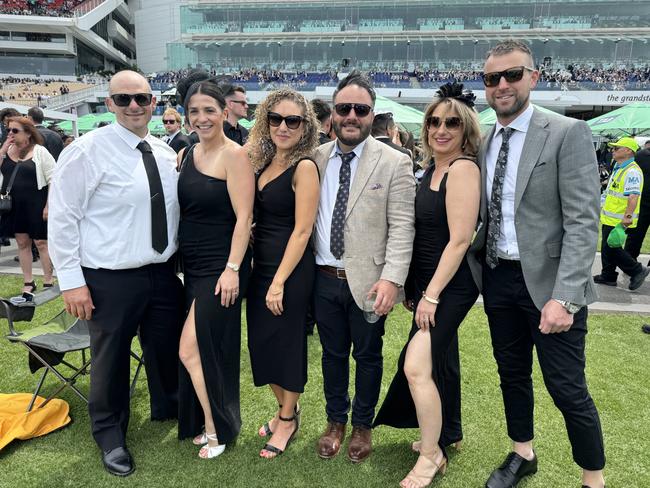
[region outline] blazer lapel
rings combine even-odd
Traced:
[[[493,138],[496,126],[493,126],[487,135],[483,139],[480,146],[478,156],[481,173],[481,195],[480,210],[479,215],[482,223],[487,222],[487,180],[488,176],[487,169],[486,158],[489,145]]]
[[[322,182],[324,179],[329,160],[330,155],[332,151],[332,148],[336,141],[332,141],[327,143],[320,146],[317,150],[315,155],[316,163],[320,173],[320,181]]]
[[[540,112],[536,108],[533,113],[525,139],[518,166],[515,193],[514,211],[516,212],[533,169],[535,166],[544,147],[548,134],[548,119]]]
[[[362,192],[370,176],[378,163],[381,152],[380,142],[376,142],[372,137],[368,137],[362,153],[359,157],[358,165],[352,182],[349,194],[346,212],[346,219],[351,211]]]

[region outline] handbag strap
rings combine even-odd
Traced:
[[[5,196],[9,195],[10,192],[14,183],[15,178],[19,167],[19,163],[15,163],[15,166],[12,173],[10,178],[4,194]]]

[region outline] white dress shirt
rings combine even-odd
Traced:
[[[149,184],[141,153],[136,147],[142,139],[117,123],[95,130],[76,140],[61,153],[55,172],[49,195],[48,244],[50,255],[55,266],[61,290],[66,290],[86,285],[81,267],[109,269],[113,270],[135,268],[154,263],[166,262],[176,251],[179,214],[177,187],[176,154],[169,146],[148,133],[145,139],[151,147],[158,166],[165,198],[169,244],[162,254],[157,253],[151,246],[151,213]]]
[[[343,259],[339,260],[334,257],[330,250],[330,245],[331,223],[339,185],[339,173],[342,163],[339,153],[342,152],[337,143],[335,143],[331,152],[325,174],[322,180],[318,214],[316,221],[315,237],[316,265],[322,265],[331,266],[339,268],[344,268]],[[350,190],[352,185],[361,154],[365,146],[366,140],[365,140],[353,149],[355,156],[350,163],[351,174],[350,175]]]
[[[515,211],[514,206],[517,175],[519,163],[526,135],[534,110],[534,106],[530,106],[506,127],[514,129],[509,140],[508,160],[502,192],[502,215],[499,238],[497,244],[497,253],[500,258],[512,260],[519,260],[519,252],[515,224]],[[487,180],[486,185],[488,204],[490,203],[496,162],[502,141],[501,129],[505,127],[497,121],[494,133],[486,155]]]

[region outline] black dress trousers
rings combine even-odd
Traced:
[[[143,352],[150,396],[152,420],[174,419],[178,414],[178,350],[183,321],[183,293],[182,284],[174,272],[174,266],[171,262],[160,264],[153,264],[134,269],[114,270],[82,268],[95,308],[89,326],[92,363],[90,383],[89,408],[93,436],[102,450],[106,451],[125,444],[129,415],[130,351],[133,338],[139,331]]]
[[[533,419],[534,403],[532,377],[533,345],[536,350],[540,367],[546,387],[554,402],[563,415],[572,449],[573,459],[582,469],[593,470],[603,469],[605,461],[602,431],[598,413],[588,390],[585,375],[585,346],[587,307],[583,308],[574,315],[574,323],[566,333],[543,334],[538,330],[541,314],[533,302],[527,289],[519,261],[499,260],[499,264],[493,269],[483,265],[483,289],[484,305],[490,328],[494,356],[497,362],[504,404],[508,434],[514,442],[527,442],[534,438]]]

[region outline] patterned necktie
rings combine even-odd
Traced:
[[[509,144],[509,139],[514,131],[511,127],[501,128],[502,142],[496,162],[493,180],[490,204],[488,208],[488,224],[487,237],[486,262],[492,270],[498,265],[497,245],[500,234],[502,215],[502,194],[508,160]]]
[[[339,172],[339,185],[332,217],[330,239],[330,250],[333,256],[337,259],[341,259],[344,252],[344,225],[350,186],[351,169],[350,163],[356,154],[352,151],[347,153],[338,153],[342,162]]]
[[[158,168],[150,146],[146,141],[142,141],[137,145],[137,149],[142,152],[143,160],[148,180],[150,192],[151,220],[152,248],[162,255],[168,244],[167,227],[167,222],[164,193]]]

